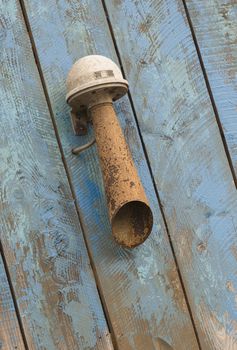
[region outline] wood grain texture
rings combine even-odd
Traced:
[[[147,1],[125,0],[108,0],[106,2],[113,29],[131,91],[140,127],[164,210],[170,233],[202,346],[202,349],[233,350],[237,348],[237,311],[236,307],[237,287],[237,267],[236,263],[237,231],[237,195],[216,121],[186,17],[182,2],[175,0],[151,0]]]
[[[65,83],[66,77],[73,63],[80,57],[92,53],[102,54],[116,60],[116,56],[101,2],[96,0],[70,1],[59,0],[41,1],[31,0],[25,2],[31,26],[32,31],[55,117],[65,156],[75,190],[86,236],[97,274],[100,290],[119,350],[155,350],[159,346],[158,337],[163,338],[176,349],[183,350],[198,349],[197,343],[185,302],[181,287],[152,183],[144,156],[131,108],[126,97],[116,105],[120,121],[140,175],[154,214],[154,229],[149,238],[144,244],[132,250],[121,248],[113,239],[109,222],[101,175],[95,146],[84,152],[79,156],[73,156],[71,152],[72,148],[89,140],[92,136],[82,137],[73,136],[68,107],[65,102],[66,88]]]
[[[237,2],[232,0],[215,0],[203,1],[187,0],[186,3],[203,61],[219,116],[232,160],[236,175],[237,173],[237,80]]]
[[[50,117],[19,4],[12,0],[7,0],[0,3],[1,35],[0,68],[1,72],[0,97],[0,112],[1,124],[0,143],[1,147],[0,158],[0,212],[1,239],[7,264],[14,289],[29,349],[51,350],[82,349],[113,349],[86,250],[72,196],[70,191]]]
[[[24,350],[25,348],[23,341],[22,336],[17,317],[13,301],[4,266],[1,254],[0,257],[0,350],[11,350],[15,349],[20,350]]]

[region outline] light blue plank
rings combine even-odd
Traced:
[[[5,256],[16,297],[29,350],[40,349],[54,350],[63,349],[113,349],[88,257],[73,200],[45,99],[31,47],[19,5],[15,0],[0,1],[1,32],[0,69],[1,82],[0,87],[0,116],[1,120],[0,147],[0,198],[1,214],[0,218],[1,238]]]
[[[200,50],[205,69],[207,74],[211,89],[218,112],[235,171],[237,174],[237,81],[237,1],[217,0],[202,1],[188,0],[186,2]]]
[[[175,0],[164,1],[108,0],[106,4],[126,74],[129,81],[137,116],[165,213],[171,237],[203,349],[237,349],[237,311],[236,307],[237,287],[237,272],[236,257],[237,237],[236,233],[237,221],[237,195],[218,128],[186,17],[182,2]]]
[[[19,326],[17,317],[9,285],[4,266],[1,254],[0,255],[0,350],[11,350],[13,349],[24,350],[25,348],[22,337],[21,331]]]
[[[25,1],[33,34],[61,140],[65,156],[75,190],[89,247],[94,263],[98,278],[100,291],[105,304],[117,344],[119,349],[154,350],[158,347],[158,337],[163,338],[176,349],[198,349],[195,336],[187,309],[159,208],[131,110],[127,98],[117,105],[117,111],[152,207],[155,220],[154,229],[149,239],[141,246],[133,250],[128,250],[120,247],[113,241],[110,228],[99,166],[95,146],[77,157],[71,155],[71,149],[77,145],[82,144],[90,138],[80,138],[73,135],[69,117],[69,109],[65,102],[66,87],[65,82],[68,72],[75,60],[87,54],[99,53],[117,60],[101,2],[97,0],[69,1],[60,0],[40,1]]]

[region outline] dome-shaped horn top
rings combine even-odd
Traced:
[[[110,94],[111,98],[114,100],[118,99],[123,96],[127,92],[128,86],[128,82],[124,79],[120,70],[118,66],[110,59],[106,57],[98,55],[91,55],[82,58],[77,61],[72,67],[68,75],[67,82],[67,94],[66,98],[68,103],[70,104],[74,98],[83,97],[83,103],[87,103],[87,94],[92,94],[99,90],[103,89]]]

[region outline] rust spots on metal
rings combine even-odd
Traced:
[[[112,103],[103,103],[95,106],[91,108],[91,112],[97,145],[103,176],[108,205],[110,219],[112,226],[113,236],[118,243],[124,246],[131,248],[136,246],[144,242],[151,232],[153,221],[152,213],[142,185],[137,173],[130,151],[127,145],[114,109]]]

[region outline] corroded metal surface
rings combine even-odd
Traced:
[[[129,149],[126,143],[125,139],[115,112],[112,103],[95,105],[90,111],[92,117],[97,145],[104,182],[108,205],[110,219],[112,226],[113,236],[119,244],[132,248],[142,243],[147,238],[151,231],[153,222],[152,213],[147,198],[140,180]]]

